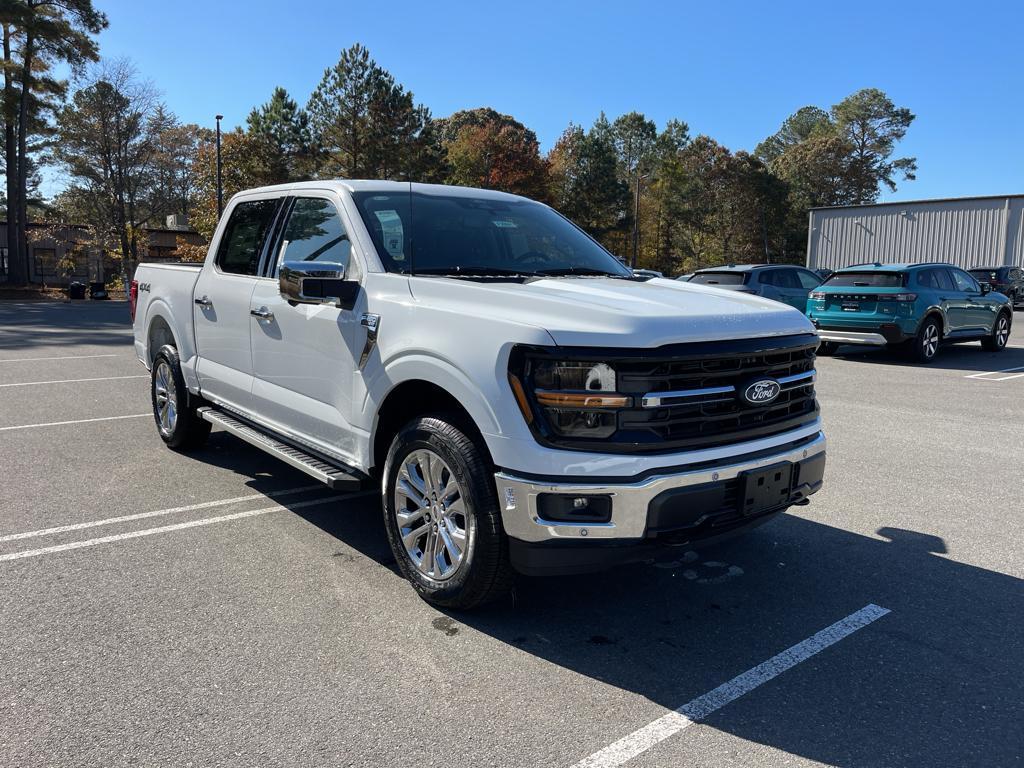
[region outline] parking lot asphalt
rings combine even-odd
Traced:
[[[224,433],[215,432],[205,450],[185,457],[163,447],[149,415],[148,381],[134,357],[125,304],[0,304],[0,766],[577,766],[806,766],[1009,766],[1024,763],[1024,556],[1020,496],[1024,375],[1024,329],[1004,353],[984,353],[976,343],[946,348],[933,366],[912,365],[890,351],[852,351],[819,360],[819,397],[830,442],[826,486],[813,500],[738,540],[664,561],[588,576],[520,580],[514,598],[470,614],[444,613],[422,602],[396,573],[373,494],[340,496]]]

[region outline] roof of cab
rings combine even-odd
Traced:
[[[523,201],[529,199],[520,196],[494,190],[457,186],[399,181],[374,180],[324,179],[320,180],[273,185],[243,190],[239,195],[273,192],[287,193],[300,191],[304,189],[333,189],[337,191],[394,193],[412,191],[420,194],[456,196],[512,201]]]

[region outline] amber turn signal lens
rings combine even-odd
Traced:
[[[608,394],[564,392],[537,390],[535,393],[538,403],[547,407],[587,409],[604,408],[622,408],[628,406],[630,399],[625,396]]]
[[[517,377],[509,372],[508,379],[516,400],[527,423],[532,425],[533,419],[533,414],[524,390],[521,383]]]

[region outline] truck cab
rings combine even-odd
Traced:
[[[495,191],[386,181],[323,181],[264,188],[237,194],[227,205],[203,265],[140,265],[132,287],[136,353],[150,371],[155,424],[162,439],[175,450],[195,448],[216,425],[336,488],[379,488],[385,528],[402,572],[421,596],[440,605],[467,609],[508,592],[514,572],[555,575],[656,558],[668,545],[699,544],[744,531],[811,497],[822,485],[826,449],[814,390],[817,335],[803,313],[760,297],[634,274],[584,232],[546,205]]]

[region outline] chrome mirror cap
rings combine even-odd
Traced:
[[[282,297],[289,301],[312,304],[330,304],[338,306],[341,301],[340,283],[346,279],[346,265],[337,262],[286,261],[280,265],[279,276],[279,290]]]

